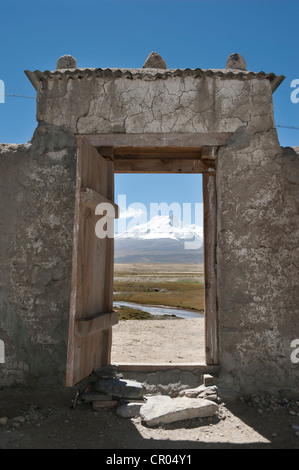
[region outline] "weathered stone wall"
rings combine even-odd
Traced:
[[[272,91],[268,80],[251,77],[245,73],[239,79],[224,75],[218,76],[195,76],[187,72],[182,76],[173,75],[168,77],[166,72],[158,79],[156,72],[137,70],[131,70],[130,75],[124,73],[121,77],[115,72],[104,76],[86,77],[78,79],[71,78],[67,75],[57,76],[39,82],[38,95],[37,120],[57,126],[62,126],[71,132],[81,134],[118,133],[207,132],[232,132],[254,120],[255,129],[268,129],[273,127],[272,98]]]
[[[110,71],[94,76],[92,71],[88,74],[50,74],[39,82],[37,114],[38,127],[31,143],[26,146],[1,146],[0,161],[1,195],[0,201],[1,209],[0,337],[6,343],[7,363],[1,366],[2,381],[6,383],[41,377],[50,381],[63,380],[66,356],[68,309],[70,288],[76,154],[74,133],[100,133],[205,132],[231,132],[232,136],[226,146],[221,148],[217,157],[218,237],[217,257],[221,382],[236,391],[275,390],[285,387],[295,388],[299,377],[299,367],[290,361],[290,343],[299,333],[295,286],[298,275],[298,209],[295,198],[298,190],[298,152],[280,148],[274,124],[271,86],[269,80],[244,74],[240,78],[222,74],[199,75],[137,70],[124,73]]]
[[[298,320],[298,200],[295,199],[299,192],[298,154],[290,150],[288,156],[285,150],[278,148],[275,129],[265,133],[251,132],[244,128],[238,131],[238,136],[230,139],[229,146],[221,149],[218,159],[217,180],[219,206],[218,211],[218,291],[220,335],[220,357],[221,375],[225,383],[233,389],[241,392],[266,391],[275,391],[287,387],[298,391],[299,367],[291,362],[291,341],[299,335]]]
[[[69,297],[70,293],[71,247],[73,227],[75,169],[76,160],[75,138],[56,128],[49,126],[39,126],[31,143],[24,145],[0,145],[0,207],[1,219],[0,242],[0,338],[5,342],[5,364],[0,365],[1,385],[35,380],[51,382],[57,380],[62,382],[65,368]]]

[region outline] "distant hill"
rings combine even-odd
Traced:
[[[172,215],[167,216],[156,216],[148,222],[133,227],[126,232],[116,235],[115,240],[115,263],[122,263],[203,263],[203,228],[195,225],[188,225],[177,219]]]

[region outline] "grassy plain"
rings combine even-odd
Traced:
[[[145,305],[161,305],[193,310],[200,311],[204,311],[204,289],[203,264],[176,264],[166,263],[164,264],[115,264],[114,281],[114,300],[132,302]]]

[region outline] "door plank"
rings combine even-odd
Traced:
[[[81,202],[91,209],[95,210],[98,204],[105,203],[111,204],[114,208],[115,218],[119,218],[119,209],[118,205],[101,194],[98,193],[90,188],[82,188],[80,191]]]
[[[96,235],[95,228],[98,217],[92,209],[82,202],[82,188],[88,188],[113,202],[114,195],[111,190],[113,183],[109,179],[114,177],[112,162],[103,158],[90,143],[83,138],[78,138],[76,199],[75,206],[73,249],[73,267],[72,272],[68,352],[66,378],[66,386],[72,386],[103,365],[107,364],[108,355],[106,351],[107,343],[106,337],[111,335],[110,328],[107,324],[107,329],[99,330],[95,335],[79,337],[75,334],[78,327],[78,321],[82,321],[100,313],[112,313],[113,309],[110,300],[112,293],[106,289],[113,287],[113,278],[108,281],[106,276],[112,276],[113,270],[107,271],[107,256],[111,257],[111,244],[108,238],[99,239]]]
[[[75,320],[75,335],[82,338],[93,335],[103,330],[106,330],[112,326],[118,323],[118,312],[112,312],[110,313],[102,313],[92,318],[87,318],[80,320]]]

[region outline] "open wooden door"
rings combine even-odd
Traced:
[[[118,313],[113,311],[113,274],[114,238],[98,238],[95,229],[99,216],[95,214],[95,209],[99,203],[111,203],[117,217],[118,208],[114,203],[114,166],[113,162],[102,157],[92,145],[84,137],[78,137],[77,146],[77,176],[74,227],[71,295],[70,308],[66,386],[73,386],[102,366],[110,363],[110,358],[112,338],[112,326],[118,322]]]

